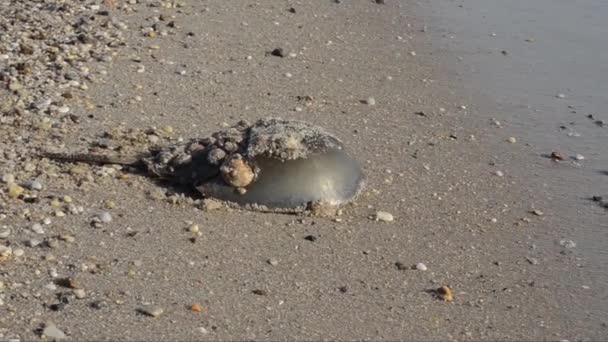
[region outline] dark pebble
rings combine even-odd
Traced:
[[[267,296],[268,294],[269,293],[265,290],[260,289],[256,289],[252,291],[252,293],[258,295],[263,296]]]
[[[305,237],[304,238],[304,239],[309,241],[313,242],[317,240],[317,237],[313,235],[309,235]]]
[[[406,270],[410,268],[406,265],[400,262],[396,262],[395,265],[398,270]]]
[[[271,51],[271,55],[283,58],[284,56],[285,58],[285,53],[283,49],[281,48],[277,48]]]

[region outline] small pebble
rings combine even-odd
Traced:
[[[579,160],[577,161],[584,160],[585,158],[584,156],[580,154],[576,154],[574,157],[574,159]]]
[[[277,260],[273,258],[272,258],[267,261],[268,263],[269,264],[273,266],[279,265],[278,264],[278,260]]]
[[[7,183],[14,183],[15,179],[15,176],[12,174],[4,174],[2,177],[2,182]]]
[[[23,256],[25,252],[24,251],[23,249],[19,248],[13,250],[13,254],[15,257],[19,257]]]
[[[566,95],[562,93],[559,93],[555,96],[558,98],[562,99],[566,98]]]
[[[0,230],[0,239],[7,239],[10,235],[11,232],[10,229],[6,228],[7,229]]]
[[[428,269],[426,265],[423,263],[417,263],[415,267],[417,268],[415,269],[422,271],[426,271]]]
[[[495,175],[501,177],[505,176],[504,175],[504,173],[502,171],[498,170],[496,172],[495,170]]]
[[[98,215],[99,220],[104,223],[108,223],[112,221],[112,217],[110,213],[108,212],[103,212]]]
[[[516,143],[517,141],[515,137],[510,137],[506,140],[510,143]]]
[[[26,186],[24,187],[30,190],[34,190],[38,191],[42,190],[43,186],[42,185],[39,181],[35,180],[28,180],[22,185]]]
[[[574,241],[570,240],[560,240],[559,244],[564,247],[568,249],[572,249],[576,247],[576,243]]]
[[[367,104],[371,106],[372,106],[376,105],[376,101],[375,98],[371,97],[368,97],[365,102]]]
[[[544,214],[541,210],[535,209],[531,212],[535,215],[538,216],[543,216]]]
[[[65,333],[61,330],[56,327],[55,324],[51,323],[47,323],[45,327],[42,332],[42,335],[49,339],[55,340],[59,340],[67,338],[66,337]]]
[[[201,230],[200,229],[199,225],[195,224],[193,224],[189,227],[189,231],[193,233],[197,233]]]
[[[158,317],[164,313],[164,311],[162,308],[158,307],[145,307],[140,310],[139,311],[149,316],[154,317]]]
[[[377,221],[392,222],[394,219],[393,215],[390,213],[382,211],[378,211],[375,216],[375,220]]]
[[[41,224],[37,223],[36,223],[32,225],[31,229],[34,233],[39,234],[45,234],[44,230]]]
[[[86,297],[86,293],[84,289],[74,289],[73,292],[76,298],[81,299],[85,298]]]
[[[8,186],[8,195],[11,197],[17,197],[21,195],[24,191],[24,188],[15,183],[9,183]]]
[[[538,259],[531,257],[527,257],[526,260],[532,265],[538,265],[539,263]]]

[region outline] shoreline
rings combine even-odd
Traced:
[[[24,189],[25,194],[39,197],[33,204],[2,192],[3,217],[0,223],[11,231],[0,243],[23,252],[1,263],[0,337],[38,340],[46,327],[54,326],[71,339],[161,340],[166,339],[304,339],[488,339],[561,339],[573,336],[564,326],[554,288],[564,268],[575,268],[577,256],[553,242],[532,248],[536,236],[546,233],[551,217],[530,213],[536,203],[547,209],[541,193],[527,201],[525,183],[510,162],[530,152],[523,144],[499,144],[494,129],[476,120],[479,109],[475,98],[462,98],[435,58],[419,19],[395,1],[381,5],[365,1],[274,4],[264,3],[238,7],[218,0],[167,8],[124,3],[136,11],[112,10],[109,16],[126,25],[116,24],[126,45],[117,49],[111,60],[90,65],[96,80],[66,103],[77,119],[67,125],[56,115],[31,116],[47,126],[48,134],[39,139],[27,127],[5,122],[0,129],[25,137],[5,142],[5,147],[19,152],[0,167],[0,175],[13,174],[19,183],[35,177],[43,185],[41,190]],[[139,143],[202,136],[239,120],[278,115],[315,123],[336,134],[361,162],[368,180],[365,192],[337,219],[262,213],[222,208],[211,211],[200,210],[192,199],[164,190],[147,178],[128,175],[114,167],[60,165],[35,161],[27,156],[26,150],[48,144],[69,149],[102,142],[113,148],[128,141]],[[432,290],[448,285],[455,291],[453,303],[434,298]],[[379,210],[393,214],[394,222],[378,222],[369,218]],[[89,223],[106,211],[112,219],[96,227]],[[287,51],[285,58],[267,54],[278,47]],[[65,286],[59,280],[68,278],[78,285]],[[31,228],[40,221],[42,234]],[[372,96],[375,105],[361,103]]]

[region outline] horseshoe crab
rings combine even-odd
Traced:
[[[303,211],[315,203],[322,203],[332,206],[336,206],[353,201],[363,188],[364,178],[359,164],[346,151],[340,140],[320,127],[305,122],[271,118],[258,120],[253,125],[243,120],[231,127],[201,139],[192,139],[187,142],[168,146],[141,156],[133,156],[125,159],[105,155],[44,153],[44,157],[69,161],[79,161],[106,164],[119,164],[142,167],[151,175],[194,187],[204,196],[221,200],[248,208],[267,211]]]

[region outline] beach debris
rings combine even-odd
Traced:
[[[244,121],[206,137],[194,139],[132,155],[80,153],[66,153],[44,152],[40,156],[67,162],[82,162],[94,164],[115,164],[128,166],[144,170],[151,176],[168,180],[174,183],[194,187],[204,196],[254,210],[304,212],[315,203],[322,203],[330,208],[352,201],[361,192],[364,182],[360,166],[346,151],[340,140],[320,127],[301,121],[292,121],[275,118],[259,119],[254,124]],[[102,213],[94,219],[105,224],[111,221],[110,213]],[[217,206],[205,202],[205,210],[214,210]]]

